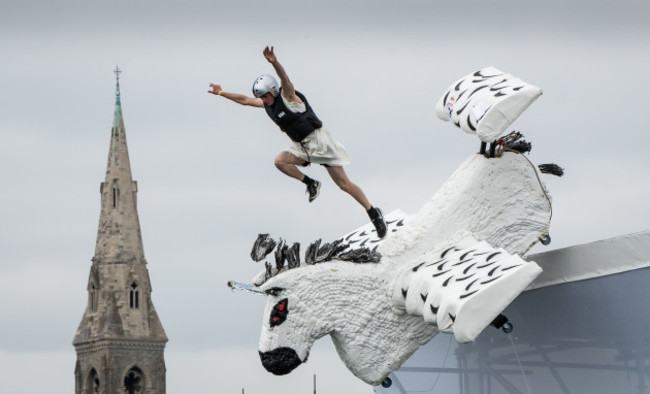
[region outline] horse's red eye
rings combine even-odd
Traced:
[[[270,319],[270,326],[272,327],[277,326],[283,323],[286,319],[288,312],[288,299],[285,298],[277,303],[273,308],[271,312]]]

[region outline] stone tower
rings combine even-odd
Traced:
[[[88,303],[73,342],[77,355],[75,370],[75,394],[166,394],[166,371],[163,353],[167,338],[151,299],[151,285],[144,253],[136,204],[137,184],[132,178],[121,106],[119,79],[120,69],[116,68],[116,99],[105,180],[100,187],[101,207],[95,253],[93,258],[87,287]]]

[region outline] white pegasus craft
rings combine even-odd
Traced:
[[[303,265],[299,264],[299,244],[290,248],[260,235],[251,255],[255,261],[261,261],[275,249],[275,267],[270,264],[253,279],[252,285],[228,284],[234,288],[244,288],[267,296],[259,348],[262,364],[269,372],[279,375],[287,374],[307,360],[313,342],[326,335],[330,336],[341,359],[354,375],[371,385],[381,384],[389,373],[397,369],[420,347],[440,332],[452,333],[459,342],[473,341],[490,323],[504,324],[501,313],[541,272],[539,266],[520,257],[542,238],[547,237],[551,218],[551,200],[535,166],[520,152],[506,150],[501,157],[491,158],[472,153],[416,215],[408,216],[398,210],[386,216],[389,236],[380,241],[369,224],[322,248],[319,241],[308,248]]]

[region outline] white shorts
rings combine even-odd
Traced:
[[[302,140],[300,143],[293,141],[286,151],[310,163],[321,164],[329,166],[343,166],[351,163],[351,159],[343,146],[331,136],[329,132],[324,126],[315,130]]]

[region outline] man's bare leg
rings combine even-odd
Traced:
[[[274,161],[275,166],[283,173],[302,182],[305,176],[297,167],[299,165],[301,166],[307,163],[305,160],[301,159],[294,155],[286,151],[284,151],[277,155]]]
[[[336,167],[326,167],[328,172],[333,180],[341,189],[349,194],[358,202],[363,206],[370,218],[372,223],[375,227],[379,238],[383,238],[386,234],[387,230],[385,222],[381,210],[371,205],[361,188],[349,180],[343,168],[343,167],[338,166]]]
[[[350,181],[345,172],[344,168],[340,166],[332,166],[330,167],[326,167],[327,170],[332,179],[339,188],[349,194],[358,202],[363,206],[366,211],[370,209],[372,206],[368,200],[364,193],[360,187],[354,183]]]
[[[300,171],[296,166],[302,166],[308,163],[308,162],[286,151],[284,151],[277,155],[274,161],[275,166],[283,173],[302,182],[306,185],[309,196],[309,202],[311,202],[318,197],[320,189],[320,182],[312,179]]]

